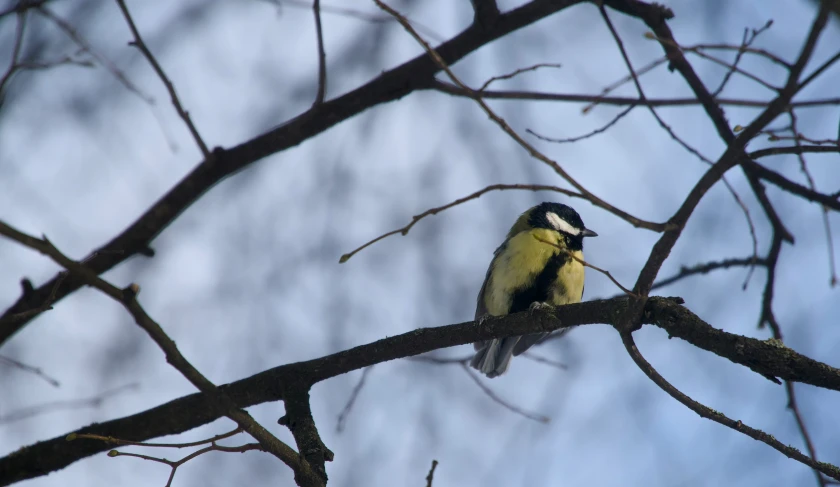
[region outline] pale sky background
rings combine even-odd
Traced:
[[[409,221],[411,216],[495,183],[562,184],[553,172],[515,145],[470,101],[428,91],[374,108],[286,152],[267,158],[215,187],[154,241],[155,258],[136,257],[103,276],[117,285],[141,284],[141,302],[197,368],[219,385],[275,366],[321,356],[413,329],[467,321],[493,251],[518,213],[543,200],[566,201],[561,195],[524,192],[494,193],[420,222],[407,237],[391,237],[339,265],[338,256]],[[374,367],[341,433],[335,423],[361,371],[320,383],[313,388],[312,407],[324,441],[337,455],[327,467],[332,487],[422,485],[432,459],[439,460],[434,486],[651,486],[655,487],[815,485],[812,471],[763,444],[701,418],[665,394],[635,367],[609,326],[586,326],[535,351],[569,365],[564,371],[519,358],[504,377],[484,382],[503,399],[552,420],[542,425],[510,412],[486,396],[460,368],[399,360]],[[64,67],[15,77],[0,115],[0,218],[34,235],[45,234],[68,255],[79,259],[121,231],[200,161],[200,155],[157,78],[135,49],[114,1],[66,0],[51,5],[156,103],[151,106],[101,68]],[[306,110],[315,95],[317,66],[311,9],[252,0],[184,1],[129,1],[139,29],[165,69],[209,146],[231,147]],[[88,424],[130,415],[194,391],[121,307],[97,292],[85,288],[60,302],[0,348],[0,354],[41,368],[62,383],[58,388],[19,370],[0,365],[0,418],[35,405],[90,397],[127,384],[139,384],[94,408],[62,410],[0,425],[0,455]],[[707,167],[670,139],[644,108],[638,108],[606,133],[575,144],[557,145],[531,140],[595,194],[643,219],[664,221]],[[627,71],[594,5],[578,5],[484,47],[454,67],[466,82],[478,87],[486,78],[539,62],[563,64],[498,84],[500,88],[595,94]],[[782,249],[774,307],[790,348],[838,367],[840,291],[830,288],[826,241],[819,208],[769,186],[768,192],[797,242]],[[641,351],[667,379],[693,398],[803,449],[782,386],[648,326],[636,334]],[[755,44],[792,61],[816,12],[812,4],[801,0],[691,2],[667,1],[677,15],[670,25],[680,43],[739,42],[744,28],[776,22]],[[421,52],[401,26],[323,13],[329,76],[328,98],[340,95]],[[770,332],[756,328],[765,273],[758,269],[743,292],[745,268],[685,280],[660,294],[683,296],[691,310],[720,329],[762,338]],[[685,265],[751,254],[751,242],[744,216],[720,184],[704,198],[662,271],[663,278]],[[657,237],[577,199],[571,203],[600,237],[586,241],[586,258],[631,286]],[[291,470],[267,453],[208,454],[180,467],[173,485],[293,485]],[[164,465],[100,454],[20,486],[164,486],[169,472]],[[599,107],[584,117],[579,104],[491,102],[513,127],[557,137],[579,136],[609,121],[621,108]],[[839,394],[797,384],[798,398],[821,459],[840,464]],[[40,285],[58,270],[46,257],[0,238],[0,308],[17,300],[23,275]],[[450,38],[471,22],[469,1],[438,1],[392,3],[442,38]],[[675,131],[713,160],[723,145],[700,107],[658,110]],[[637,69],[662,54],[640,21],[610,11]],[[800,129],[814,138],[836,138],[840,107],[800,110]],[[690,96],[683,79],[663,66],[642,78],[649,97]],[[43,43],[42,59],[55,59],[78,50],[51,24],[38,19],[29,27]],[[770,228],[739,170],[727,176],[748,204],[757,226],[761,254],[769,247]],[[809,157],[818,188],[829,193],[840,187],[838,155]],[[249,410],[265,426],[292,445],[292,435],[275,423],[284,408],[275,402]],[[836,65],[799,98],[838,96],[840,69]],[[768,100],[772,93],[736,75],[724,95]],[[813,57],[819,63],[840,47],[839,22],[831,20]],[[618,291],[603,275],[588,273],[585,299],[610,296]],[[233,429],[226,418],[168,441],[189,441]],[[784,73],[760,60],[746,58],[741,66],[778,84]],[[804,182],[794,156],[763,160],[770,167]],[[14,25],[8,18],[0,26],[0,67],[7,64]],[[724,69],[691,57],[707,85],[716,88]],[[730,123],[747,125],[757,111],[729,107]],[[371,1],[324,2],[379,14]],[[472,348],[438,351],[441,356],[465,356]],[[142,451],[178,459],[184,451]],[[840,218],[832,214],[836,247]],[[523,2],[499,1],[505,11]],[[630,84],[617,93],[635,96]]]

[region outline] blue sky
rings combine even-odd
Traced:
[[[339,266],[338,257],[376,236],[409,223],[412,216],[494,183],[563,184],[556,175],[499,131],[473,101],[423,91],[363,113],[288,151],[271,156],[217,185],[158,237],[154,259],[136,257],[103,276],[119,286],[140,283],[142,303],[196,367],[217,384],[232,381],[280,364],[310,359],[413,329],[469,321],[491,255],[518,214],[538,201],[568,201],[552,193],[496,192],[422,221],[406,236],[386,238]],[[438,460],[435,486],[626,485],[678,486],[814,484],[813,472],[760,443],[697,416],[663,393],[632,364],[613,329],[590,325],[535,350],[567,365],[567,371],[517,358],[506,376],[485,382],[500,398],[551,419],[546,425],[516,415],[489,399],[460,368],[401,360],[374,366],[342,432],[335,423],[361,371],[315,385],[311,402],[323,439],[337,456],[327,469],[333,486],[421,485],[433,458]],[[155,103],[150,105],[104,70],[68,66],[15,78],[0,120],[0,218],[31,234],[45,234],[68,255],[79,259],[123,229],[200,161],[200,154],[154,73],[135,50],[115,3],[101,2],[85,10],[64,1],[53,6]],[[289,4],[231,1],[129,2],[137,24],[177,89],[208,145],[231,147],[303,112],[315,97],[317,64],[312,11]],[[0,425],[0,454],[89,424],[132,414],[195,391],[120,307],[94,290],[84,289],[65,299],[1,347],[1,354],[41,368],[62,383],[58,389],[26,373],[0,365],[0,416],[45,402],[85,398],[128,384],[139,384],[96,408],[65,410]],[[706,166],[672,140],[644,108],[637,108],[604,134],[571,145],[531,141],[595,194],[641,218],[660,222],[670,217]],[[595,7],[584,3],[486,46],[453,67],[462,80],[476,87],[489,77],[543,61],[562,64],[499,83],[497,88],[592,94],[626,75],[626,68]],[[797,242],[782,249],[774,307],[789,347],[835,366],[840,337],[838,288],[830,289],[827,246],[819,208],[771,187],[767,190]],[[641,351],[667,379],[695,399],[802,449],[783,388],[742,367],[668,337],[661,330],[646,327],[636,334]],[[795,57],[816,10],[810,2],[667,2],[677,15],[670,25],[680,43],[739,43],[744,29],[775,23],[755,44],[790,60]],[[323,19],[329,73],[328,98],[342,94],[422,51],[400,26],[325,13]],[[695,263],[750,255],[752,245],[744,214],[720,184],[704,198],[661,272],[663,277]],[[719,329],[762,338],[770,335],[756,327],[765,275],[759,268],[743,291],[745,268],[688,279],[661,292],[684,297],[690,309]],[[657,237],[583,201],[570,202],[599,237],[587,241],[586,258],[631,286]],[[174,485],[294,484],[289,469],[265,453],[207,454],[178,469]],[[553,138],[581,135],[608,122],[621,108],[600,106],[583,116],[580,103],[490,101],[490,105],[522,134],[528,127]],[[22,485],[165,485],[168,468],[136,459],[98,455]],[[840,464],[840,437],[836,433],[838,394],[797,384],[799,401],[821,459]],[[46,257],[0,239],[0,304],[17,300],[21,276],[41,284],[58,270]],[[401,4],[402,11],[443,39],[456,34],[472,21],[469,3],[442,0]],[[724,147],[700,107],[658,109],[664,121],[713,161]],[[662,54],[639,21],[610,13],[637,69]],[[663,66],[641,78],[649,98],[691,96],[682,78]],[[814,138],[836,138],[838,107],[801,110],[800,129]],[[727,177],[744,199],[756,223],[761,254],[769,247],[770,228],[739,170]],[[837,154],[808,158],[818,188],[831,193],[840,185]],[[770,99],[773,93],[736,75],[724,94],[730,98]],[[251,413],[286,442],[294,441],[277,423],[282,404],[253,407]],[[840,72],[835,66],[800,98],[836,97]],[[839,22],[832,19],[813,57],[818,63],[840,46]],[[585,299],[611,296],[618,291],[603,275],[588,273]],[[77,51],[52,25],[42,22],[54,58]],[[749,56],[741,67],[778,84],[785,73]],[[795,156],[764,159],[766,165],[804,183]],[[180,442],[232,430],[231,421],[221,420],[176,438]],[[715,87],[726,69],[690,56],[703,80]],[[728,107],[729,122],[746,126],[757,110]],[[372,2],[357,0],[343,5],[379,15]],[[0,46],[14,35],[8,21],[0,26]],[[440,356],[466,356],[470,347],[439,351]],[[634,97],[632,84],[615,93]],[[506,10],[522,2],[498,2]],[[750,148],[769,145],[762,136]]]

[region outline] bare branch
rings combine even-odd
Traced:
[[[550,359],[540,356],[535,354],[530,351],[526,351],[520,355],[520,356],[538,363],[544,364],[549,366],[555,368],[562,370],[568,370],[568,366],[566,364]]]
[[[324,46],[321,18],[321,9],[320,0],[313,0],[313,9],[315,21],[318,56],[318,86],[315,99],[313,106],[322,104],[325,100],[327,79],[326,66],[326,56]]]
[[[498,115],[484,102],[480,96],[472,98],[491,120],[495,123],[520,146],[527,151],[530,156],[542,162],[551,168],[563,179],[579,191],[582,196],[593,204],[620,216],[627,214],[611,205],[590,192],[573,178],[555,161],[545,155],[529,143],[510,127],[504,119]],[[463,90],[473,91],[454,74],[440,54],[431,47],[410,24],[406,18],[380,0],[373,0],[380,8],[396,18],[404,28],[422,47],[440,69],[446,73],[450,80]]]
[[[265,157],[288,149],[374,106],[398,99],[412,92],[430,88],[440,68],[423,53],[397,67],[384,72],[358,88],[311,109],[285,123],[230,149],[215,149],[212,160],[204,160],[122,232],[96,250],[86,265],[93,273],[100,274],[135,255],[153,256],[154,252],[150,247],[151,242],[179,215],[219,181]],[[577,2],[549,2],[545,0],[535,0],[499,15],[499,21],[490,29],[481,30],[469,27],[437,47],[447,62],[453,63],[492,41],[575,4]],[[49,296],[59,276],[55,276],[27,296],[19,298],[0,318],[0,345],[6,341],[40,313],[28,314],[25,319],[8,322],[6,318],[38,308]],[[57,293],[56,300],[60,300],[85,285],[85,281],[70,277]]]
[[[661,107],[688,106],[702,105],[702,101],[695,98],[671,98],[663,99],[649,98],[645,100],[635,97],[604,96],[600,95],[550,93],[530,91],[504,90],[491,90],[477,91],[470,89],[464,89],[454,84],[438,80],[435,80],[428,89],[455,96],[470,98],[545,101],[550,101],[580,103],[587,103],[591,104],[581,109],[586,113],[596,104],[620,106],[627,106],[631,105]],[[712,101],[724,106],[734,106],[754,108],[765,108],[769,102],[765,100],[753,100],[729,98],[717,98]],[[836,105],[840,105],[840,98],[826,98],[789,103],[792,108],[812,108]]]
[[[627,288],[622,285],[613,277],[609,271],[607,271],[588,263],[576,256],[570,251],[564,247],[534,235],[534,238],[538,241],[554,247],[560,250],[574,260],[582,265],[593,269],[605,275],[618,287],[626,294],[635,298],[639,298],[639,296],[635,294]]]
[[[162,448],[185,448],[199,446],[211,443],[237,435],[244,431],[238,427],[228,432],[220,434],[207,439],[192,442],[178,443],[159,443],[131,441],[112,437],[93,434],[80,433],[80,434],[73,433],[67,436],[66,441],[72,441],[79,439],[89,439],[107,442],[115,445],[126,446],[138,446]]]
[[[438,460],[432,460],[431,467],[426,477],[426,481],[427,481],[426,487],[432,487],[432,486],[434,475],[435,470],[438,464]]]
[[[53,378],[45,373],[40,368],[31,366],[6,356],[0,354],[0,364],[19,369],[33,374],[42,379],[54,387],[60,387],[60,384],[58,380]]]
[[[810,436],[805,425],[804,420],[798,407],[793,383],[785,380],[784,384],[788,400],[787,407],[792,413],[796,422],[810,458],[817,462],[816,451]],[[817,482],[820,487],[824,487],[828,485],[818,469],[814,469]]]
[[[514,413],[522,416],[527,419],[542,423],[546,423],[550,422],[550,418],[546,416],[530,412],[506,401],[500,397],[481,380],[471,369],[466,363],[460,363],[461,367],[479,388],[489,397],[495,402]]]
[[[184,358],[175,344],[155,321],[142,308],[136,298],[139,288],[135,283],[122,290],[105,281],[86,267],[68,258],[45,238],[39,239],[22,233],[0,221],[0,234],[46,255],[90,286],[94,287],[124,306],[138,324],[163,351],[168,362],[175,368],[197,388],[208,396],[214,408],[237,423],[241,428],[259,441],[263,448],[277,457],[292,469],[299,484],[309,487],[323,485],[323,480],[315,477],[309,465],[300,459],[297,453],[278,439],[250,416],[247,412],[238,408],[233,401],[204,376]]]
[[[734,73],[744,54],[757,37],[772,26],[773,21],[769,20],[764,26],[758,29],[754,29],[750,30],[745,28],[741,45],[737,52],[731,68],[726,73],[717,89],[716,89],[710,94],[716,98],[722,92]]]
[[[355,403],[364,385],[368,375],[373,368],[372,366],[364,369],[357,383],[354,387],[344,407],[340,413],[337,420],[336,431],[339,433],[343,432],[345,427],[347,418]]]
[[[116,457],[123,456],[132,457],[164,464],[170,467],[170,474],[165,485],[167,487],[171,486],[177,469],[184,464],[197,457],[209,452],[214,451],[233,453],[242,453],[254,450],[265,451],[262,445],[258,443],[250,443],[237,446],[224,446],[213,443],[212,444],[187,455],[181,459],[176,461],[172,461],[165,459],[141,454],[112,450],[108,452],[108,457]]]
[[[640,99],[646,100],[646,96],[621,38],[611,21],[607,12],[604,6],[600,4],[599,8],[601,15],[619,50],[633,82],[636,87]],[[647,106],[648,109],[661,128],[675,141],[679,144],[687,151],[692,154],[705,163],[712,165],[712,161],[706,157],[680,137],[675,132],[659,115],[653,106]],[[757,251],[758,245],[755,227],[748,209],[738,194],[728,181],[725,176],[721,176],[725,186],[741,209],[747,221],[753,247],[753,256],[757,255]],[[737,70],[737,68],[733,66],[733,69]]]
[[[468,364],[472,356],[460,358],[446,358],[429,355],[419,355],[421,356],[408,357],[409,360],[419,362],[441,365],[456,365],[460,366],[480,389],[485,394],[493,401],[499,404],[506,409],[527,419],[542,423],[547,423],[551,420],[546,416],[527,411],[499,397],[494,391],[484,384],[480,377],[474,373]],[[550,361],[543,359],[544,363],[549,363]],[[540,362],[539,358],[533,360]]]
[[[731,64],[716,57],[706,53],[700,48],[685,48],[674,42],[670,39],[664,38],[659,38],[655,35],[650,33],[646,37],[659,42],[670,44],[683,52],[688,52],[727,68],[731,72],[737,73],[761,85],[771,91],[778,92],[780,88],[773,86],[757,76],[744,70],[737,66],[737,57],[735,63]],[[739,52],[743,52],[741,48],[737,48]]]
[[[553,138],[538,134],[538,133],[531,129],[526,129],[526,132],[544,141],[555,143],[572,143],[592,137],[599,134],[603,133],[609,129],[630,112],[637,105],[630,105],[629,107],[619,113],[606,124],[590,132],[583,135],[567,138]]]
[[[356,19],[370,23],[379,24],[395,22],[391,16],[385,15],[379,15],[358,9],[348,8],[342,6],[328,5],[322,2],[321,9],[322,14],[331,14]],[[261,0],[267,3],[281,7],[289,7],[305,9],[312,9],[312,3],[307,0]],[[411,21],[413,25],[427,36],[438,42],[444,42],[445,38],[429,27],[412,19]]]
[[[93,48],[89,42],[69,23],[54,13],[46,6],[46,2],[41,2],[37,8],[39,13],[51,21],[73,41],[83,52],[87,52],[102,66],[120,83],[127,89],[149,104],[154,104],[154,99],[150,96],[142,92],[113,62]]]
[[[723,414],[708,407],[694,400],[680,391],[664,379],[644,358],[638,350],[630,333],[619,330],[626,350],[638,367],[658,386],[672,397],[702,417],[723,425],[764,443],[790,458],[800,462],[833,478],[840,480],[840,468],[828,463],[819,462],[803,454],[798,450],[783,444],[767,433],[749,426],[740,421],[733,420]]]
[[[769,156],[776,155],[801,154],[810,153],[840,153],[840,147],[812,146],[788,146],[772,147],[758,150],[748,153],[748,157],[751,159],[756,159]]]
[[[671,61],[671,65],[680,72],[700,100],[721,136],[728,144],[726,151],[696,184],[669,222],[677,225],[677,229],[666,231],[655,245],[637,280],[634,290],[637,294],[646,295],[664,261],[679,238],[683,227],[703,196],[726,172],[744,159],[743,152],[744,146],[782,112],[788,107],[791,99],[798,91],[799,77],[812,54],[817,40],[827,21],[827,10],[821,7],[796,62],[791,68],[787,81],[777,97],[735,138],[721,110],[680,51],[668,43],[660,43]],[[658,5],[650,5],[639,2],[628,3],[606,0],[610,7],[641,19],[652,29],[658,38],[673,40],[673,36],[665,21],[674,14]],[[625,325],[632,329],[642,310],[642,303],[637,303],[634,310],[625,317]],[[763,204],[766,214],[773,216],[772,208]],[[761,193],[754,187],[757,195],[761,201]]]
[[[317,359],[276,367],[218,388],[241,409],[270,401],[285,399],[287,385],[303,381],[315,383],[378,363],[423,354],[433,350],[497,338],[547,332],[586,324],[607,323],[617,326],[633,303],[625,297],[608,300],[598,300],[557,307],[551,313],[518,313],[488,320],[479,327],[473,321],[432,328],[422,328]],[[729,333],[713,327],[677,303],[680,299],[651,297],[646,300],[642,320],[665,330],[668,334],[762,374],[833,390],[840,391],[840,370],[797,353],[776,340],[761,340]],[[206,394],[192,394],[132,416],[94,424],[76,431],[139,441],[182,432],[214,421],[224,415]],[[0,458],[0,485],[47,474],[88,456],[107,450],[107,445],[93,442],[68,445],[65,434],[21,449],[12,455]]]
[[[556,68],[558,69],[562,67],[559,63],[539,63],[534,65],[523,68],[519,68],[509,73],[498,76],[494,76],[489,79],[480,87],[478,91],[481,92],[485,90],[493,83],[497,81],[511,79],[521,74],[528,72],[535,71],[541,68]]]
[[[743,163],[752,169],[758,177],[771,183],[786,191],[801,197],[809,201],[815,202],[832,209],[836,211],[840,211],[840,201],[830,195],[824,194],[789,180],[782,175],[762,165],[752,162]],[[835,148],[834,152],[840,152],[840,148]]]
[[[748,267],[752,267],[756,265],[767,266],[767,259],[758,258],[754,257],[725,259],[721,261],[714,261],[690,267],[682,267],[680,271],[675,275],[658,281],[652,285],[651,290],[655,290],[664,287],[691,276],[701,274],[706,274],[714,270],[740,266]]]
[[[582,194],[555,186],[523,184],[494,184],[445,205],[429,209],[422,213],[414,216],[408,224],[400,228],[381,235],[371,240],[359,247],[341,256],[338,262],[343,263],[347,261],[360,251],[387,237],[399,234],[405,236],[417,222],[423,219],[482,196],[486,193],[493,191],[516,190],[545,191],[553,191],[574,198],[588,199]],[[621,210],[610,206],[607,210],[638,228],[643,228],[658,232],[664,231],[666,225],[641,220]]]
[[[165,86],[170,96],[172,104],[187,127],[205,159],[210,158],[210,152],[193,123],[188,113],[183,107],[176,93],[174,86],[165,73],[160,65],[143,40],[128,10],[124,0],[116,0],[134,38],[130,44],[136,47],[148,61],[158,76]]]
[[[30,418],[40,416],[48,412],[69,410],[73,409],[98,408],[107,400],[129,390],[137,389],[138,383],[133,383],[110,389],[88,398],[56,401],[48,402],[11,411],[1,416],[0,417],[0,424],[7,424],[24,420]]]

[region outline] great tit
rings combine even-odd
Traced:
[[[583,260],[582,246],[584,237],[594,237],[598,234],[586,228],[577,212],[569,206],[551,202],[544,202],[524,212],[517,220],[508,233],[506,239],[495,252],[478,296],[475,318],[480,324],[488,316],[501,316],[545,306],[556,306],[581,302],[584,287],[584,266],[568,254]],[[546,333],[540,333],[474,343],[476,353],[470,365],[491,378],[499,376],[505,372],[512,357],[520,354],[545,337]],[[559,333],[565,332],[569,328],[564,328]]]

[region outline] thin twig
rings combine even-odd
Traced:
[[[481,380],[471,369],[466,363],[460,363],[462,368],[478,387],[494,401],[511,411],[526,418],[537,422],[544,423],[550,422],[550,418],[546,416],[526,411],[506,401],[500,397],[481,381]]]
[[[698,56],[721,66],[728,68],[730,71],[735,72],[751,80],[773,92],[777,92],[781,89],[765,81],[761,78],[737,66],[737,64],[731,64],[721,59],[706,53],[700,50],[690,50],[690,52]]]
[[[800,83],[800,90],[804,88],[831,66],[835,63],[840,60],[840,50],[835,55],[830,58],[817,68]]]
[[[119,82],[127,89],[149,104],[154,104],[154,98],[149,95],[144,93],[111,61],[104,55],[95,50],[89,42],[69,23],[54,13],[43,2],[37,8],[39,13],[51,21],[71,39],[83,52],[87,52]]]
[[[6,84],[18,70],[20,54],[26,29],[27,15],[27,10],[17,12],[15,36],[8,68],[0,79],[0,96],[4,95]]]
[[[555,173],[574,187],[591,203],[626,219],[629,215],[593,194],[577,181],[556,162],[538,150],[510,127],[506,121],[492,110],[482,98],[481,93],[471,89],[456,76],[437,51],[430,46],[411,25],[405,17],[380,0],[374,0],[377,6],[397,19],[404,28],[422,47],[440,69],[444,71],[453,83],[463,90],[474,93],[473,99],[493,122],[498,126],[532,157],[542,162],[553,169]]]
[[[31,366],[6,356],[0,354],[0,364],[16,368],[33,374],[55,387],[60,387],[60,382],[43,372],[41,368]]]
[[[837,284],[837,278],[834,248],[829,214],[829,210],[825,203],[821,205],[823,224],[826,236],[830,277],[829,282],[832,288]],[[800,171],[804,174],[810,190],[817,193],[816,184],[807,166],[807,162],[803,153],[801,151],[796,155],[800,165]],[[798,120],[793,109],[789,109],[788,113],[790,121],[790,129],[794,136],[799,135],[798,124]],[[794,142],[795,146],[802,147],[801,138],[795,137]],[[840,144],[836,147],[840,152]]]
[[[548,365],[548,366],[562,370],[568,370],[568,366],[566,364],[534,354],[530,351],[526,351],[520,355],[520,356],[541,364]]]
[[[632,81],[632,76],[628,74],[612,84],[607,86],[601,90],[599,97],[604,98],[609,93],[629,82]],[[653,61],[650,63],[640,68],[636,72],[637,76],[641,76],[651,71],[657,67],[668,62],[667,57],[663,57]],[[596,100],[582,108],[582,113],[585,114],[592,110],[593,108],[602,103],[600,100]],[[653,104],[654,100],[647,100]],[[690,99],[695,102],[695,99]]]
[[[658,386],[672,397],[702,417],[728,427],[756,440],[764,443],[790,458],[800,462],[833,478],[840,480],[840,468],[828,463],[817,461],[803,454],[799,450],[783,444],[767,433],[749,426],[740,421],[733,420],[723,414],[708,407],[694,400],[680,391],[661,376],[641,354],[637,348],[631,333],[624,331],[619,331],[625,348],[632,359],[640,369]]]
[[[94,287],[125,307],[137,323],[152,339],[164,353],[167,361],[198,389],[212,399],[213,404],[245,431],[258,440],[266,451],[276,456],[311,485],[317,485],[323,481],[314,479],[315,473],[306,461],[302,460],[299,454],[277,438],[256,421],[245,411],[237,407],[234,401],[203,375],[181,354],[176,345],[156,321],[149,316],[136,299],[140,287],[133,283],[125,289],[120,289],[98,276],[95,272],[83,265],[70,259],[57,249],[46,237],[36,238],[19,231],[0,221],[0,234],[41,253],[46,255],[90,286]]]
[[[799,145],[797,146],[783,146],[760,149],[747,154],[749,158],[756,159],[769,156],[778,155],[813,153],[840,153],[840,147],[812,146],[805,146]]]
[[[78,439],[91,439],[122,446],[137,446],[161,448],[185,448],[194,447],[216,442],[236,435],[243,432],[242,428],[238,427],[228,432],[220,434],[206,439],[192,442],[178,443],[167,443],[139,442],[120,439],[109,436],[83,433],[72,433],[66,437],[67,441],[74,441]]]
[[[323,37],[321,18],[321,7],[320,0],[313,0],[313,10],[315,21],[319,67],[318,65],[318,86],[315,99],[313,106],[319,105],[324,102],[326,94],[327,75],[326,68],[326,56]]]
[[[430,83],[429,89],[455,96],[470,98],[541,101],[548,101],[626,106],[632,105],[660,107],[692,106],[701,105],[704,103],[696,98],[649,98],[642,100],[637,97],[608,96],[587,94],[572,94],[514,90],[486,90],[481,92],[468,88],[464,89],[455,84],[439,80],[435,80]],[[738,98],[719,98],[712,100],[721,106],[734,106],[760,109],[767,106],[768,100],[754,100]],[[815,108],[836,105],[840,105],[840,97],[826,98],[791,102],[790,106],[794,108]]]
[[[511,79],[526,72],[535,71],[539,69],[548,67],[561,69],[562,65],[558,63],[539,63],[537,64],[523,68],[519,68],[509,73],[503,75],[490,77],[477,91],[481,92],[485,90],[493,83],[497,81]]]
[[[773,23],[772,19],[759,29],[745,29],[740,47],[737,52],[733,63],[732,68],[728,69],[717,89],[712,92],[712,97],[716,97],[719,96],[735,72],[734,68],[738,66],[744,54],[758,36],[771,27]]]
[[[322,2],[321,9],[322,14],[329,14],[361,20],[373,24],[381,24],[395,21],[390,15],[378,15],[368,12],[362,10],[331,5],[327,5]],[[261,0],[267,3],[277,6],[278,8],[289,7],[304,9],[311,9],[312,5],[310,1],[306,0]],[[415,20],[411,19],[411,23],[421,32],[428,37],[438,42],[445,42],[446,38],[442,36],[429,27]]]
[[[645,37],[676,48],[683,52],[687,52],[696,53],[705,50],[731,50],[738,51],[742,50],[745,52],[763,57],[789,70],[793,67],[793,65],[774,54],[764,49],[749,47],[743,47],[739,45],[720,43],[715,43],[699,44],[688,46],[682,46],[678,44],[671,39],[660,37],[653,33],[646,33]],[[772,24],[772,20],[759,30],[763,31]]]
[[[536,240],[554,247],[560,250],[582,265],[593,269],[605,275],[618,287],[626,294],[635,298],[639,298],[639,296],[627,288],[622,285],[612,276],[610,272],[588,263],[578,257],[566,248],[557,244],[544,239],[536,235],[533,236]]]
[[[803,141],[812,144],[819,146],[824,145],[829,145],[836,146],[840,145],[840,141],[836,139],[813,139],[798,133],[789,136],[781,135],[773,131],[769,130],[762,132],[768,134],[768,141],[776,141],[789,140],[799,142]]]
[[[595,129],[590,132],[583,135],[567,138],[552,138],[540,134],[531,129],[526,129],[526,132],[544,141],[555,143],[572,143],[589,138],[602,133],[609,129],[636,107],[636,105],[631,105],[620,112],[606,124],[599,128]]]
[[[575,103],[590,103],[581,110],[586,114],[593,107],[599,104],[619,106],[634,105],[660,107],[691,106],[703,104],[696,98],[648,98],[644,100],[637,97],[610,96],[586,94],[572,94],[514,90],[485,90],[480,92],[470,89],[463,89],[456,85],[445,81],[435,80],[431,85],[431,89],[452,95],[473,98],[479,96],[486,99],[503,99],[570,102]],[[721,105],[754,108],[762,108],[767,106],[768,100],[754,100],[739,98],[717,98],[713,100]],[[840,104],[840,97],[826,98],[791,102],[790,106],[794,108],[811,108],[828,106]],[[637,70],[639,76],[641,70]]]
[[[479,377],[473,373],[468,364],[472,356],[460,358],[444,358],[431,355],[421,355],[419,356],[407,357],[410,361],[422,362],[441,365],[457,365],[461,366],[479,388],[492,400],[498,403],[507,409],[528,419],[543,423],[551,421],[549,417],[526,411],[506,401],[500,397],[481,381]]]
[[[713,97],[718,97],[722,92],[735,72],[735,67],[737,67],[741,60],[745,52],[745,48],[749,45],[750,41],[749,36],[749,29],[745,27],[741,44],[741,48],[737,52],[731,66],[726,72],[717,89],[713,90],[711,93]]]
[[[438,461],[433,459],[431,465],[431,467],[426,477],[426,481],[427,481],[426,487],[432,487],[434,475],[435,470],[438,464]]]
[[[690,267],[682,267],[677,274],[656,282],[651,286],[651,290],[658,289],[669,285],[688,277],[699,274],[705,274],[718,269],[726,269],[732,267],[752,267],[757,265],[766,266],[767,262],[766,259],[753,257],[743,258],[732,258],[719,261],[708,262]]]
[[[364,369],[357,383],[354,387],[345,405],[339,415],[337,420],[336,431],[339,433],[343,432],[346,425],[346,421],[366,381],[368,375],[373,368],[372,366]]]
[[[784,383],[788,400],[787,406],[793,415],[809,455],[815,461],[817,461],[816,451],[813,443],[805,425],[804,420],[797,404],[794,385],[791,381],[785,380]],[[819,486],[826,487],[826,482],[819,470],[813,469]]]
[[[170,474],[164,487],[171,487],[177,468],[199,456],[212,451],[216,451],[232,453],[242,453],[253,450],[266,451],[260,443],[250,443],[237,446],[224,446],[213,443],[206,447],[189,454],[177,461],[172,461],[162,458],[142,454],[112,450],[108,454],[109,457],[116,457],[123,456],[132,457],[164,464],[170,467]]]
[[[0,316],[0,327],[8,323],[12,323],[26,319],[30,317],[41,313],[45,311],[53,309],[52,304],[56,301],[57,291],[66,278],[69,272],[61,272],[53,285],[47,298],[41,305],[22,312],[10,315],[4,318]],[[27,279],[23,279],[21,283],[23,290],[23,298],[32,292],[32,283]]]
[[[639,95],[640,99],[644,100],[647,98],[640,82],[621,38],[610,19],[605,7],[601,4],[599,8],[601,15],[618,48]],[[679,144],[687,151],[710,166],[714,164],[710,159],[706,157],[676,134],[674,130],[661,118],[653,106],[648,106],[647,108],[660,126],[674,140]],[[748,227],[752,241],[753,251],[753,255],[757,256],[758,248],[757,237],[754,224],[748,208],[733,187],[723,174],[721,177],[725,186],[741,209],[748,224]]]
[[[181,119],[183,120],[205,159],[209,158],[210,152],[207,146],[201,137],[191,119],[188,112],[184,109],[176,93],[174,86],[165,73],[155,57],[144,42],[125,3],[125,0],[115,0],[123,14],[123,15],[134,38],[129,44],[137,48],[148,61],[158,76],[165,86],[170,96],[173,105]]]
[[[762,294],[762,304],[757,326],[760,330],[766,325],[770,327],[774,339],[782,341],[783,337],[780,326],[776,319],[772,309],[772,305],[774,294],[776,272],[783,239],[780,233],[774,229],[770,248],[766,257],[767,265],[767,276],[764,290]]]
[[[445,205],[429,209],[420,214],[413,216],[411,221],[405,226],[381,235],[371,240],[351,251],[342,255],[339,260],[340,264],[346,262],[357,253],[379,241],[391,236],[399,234],[405,236],[417,222],[423,219],[482,196],[483,194],[493,191],[516,190],[545,191],[551,191],[563,194],[569,197],[587,199],[585,195],[555,186],[545,185],[519,184],[494,184],[486,187],[469,195],[455,200]],[[658,232],[664,231],[666,225],[642,220],[620,210],[615,209],[620,213],[613,213],[636,227]]]
[[[138,388],[138,383],[132,383],[104,391],[89,398],[55,401],[49,402],[14,410],[4,415],[0,416],[0,424],[7,424],[42,415],[52,411],[57,411],[88,408],[97,408],[101,406],[103,402],[126,391]]]

